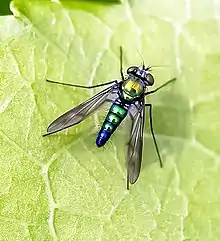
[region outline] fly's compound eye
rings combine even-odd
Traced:
[[[132,66],[127,69],[127,74],[134,73],[136,72],[138,67],[136,66]]]
[[[147,80],[148,85],[152,86],[154,83],[154,77],[150,74],[148,73],[145,78],[146,82]]]

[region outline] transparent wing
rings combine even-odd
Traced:
[[[129,113],[132,120],[132,126],[131,130],[130,139],[128,143],[127,162],[127,189],[129,189],[129,183],[134,184],[137,180],[139,176],[141,167],[142,157],[143,137],[144,124],[145,114],[144,99],[140,102],[142,103],[138,103],[134,104],[130,110],[129,108]]]
[[[59,117],[50,124],[47,129],[47,133],[44,136],[52,134],[72,126],[77,124],[84,120],[87,116],[97,110],[105,101],[109,101],[115,99],[113,98],[117,98],[118,88],[118,84],[115,84],[103,90],[84,102],[77,106],[73,108]]]

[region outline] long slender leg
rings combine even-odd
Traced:
[[[160,86],[154,90],[150,91],[145,93],[145,96],[148,95],[155,93],[157,91],[162,88],[175,81],[177,79],[175,78],[174,78],[170,80]]]
[[[50,80],[47,79],[46,81],[51,83],[63,85],[68,86],[81,88],[90,89],[103,86],[108,85],[115,83],[117,83],[117,80],[115,80],[108,82],[96,85],[90,86],[77,85],[66,83],[59,82]]]
[[[123,50],[121,45],[120,48],[120,71],[121,77],[124,82],[125,78],[124,80],[123,70]]]
[[[127,170],[127,182],[126,187],[128,191],[129,189],[129,174]]]
[[[156,140],[154,133],[153,126],[152,110],[152,104],[146,104],[144,105],[149,107],[149,112],[150,124],[150,128],[151,132],[154,142],[156,150],[159,160],[160,165],[161,169],[163,167],[162,160],[160,155],[158,146]]]

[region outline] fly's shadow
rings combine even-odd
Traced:
[[[184,95],[178,92],[178,84],[174,87],[177,87],[175,91],[172,88],[162,91],[149,99],[146,99],[146,102],[150,101],[153,105],[153,120],[154,130],[164,165],[171,155],[177,163],[184,147],[185,141],[191,137],[191,122],[192,124],[191,115],[189,101]],[[143,159],[143,163],[142,167],[145,168],[146,166],[158,161],[157,155],[154,148],[150,131],[149,120],[149,115],[146,111],[145,121],[144,140]],[[177,79],[180,81],[182,79]]]

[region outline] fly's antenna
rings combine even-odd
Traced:
[[[171,67],[171,65],[150,65],[152,66],[148,66],[147,69],[147,70],[151,71],[151,69],[157,67],[155,68],[159,67],[163,67],[161,68],[166,67]]]
[[[143,57],[138,49],[137,50],[137,51],[142,61],[142,68],[145,69],[145,65]]]

